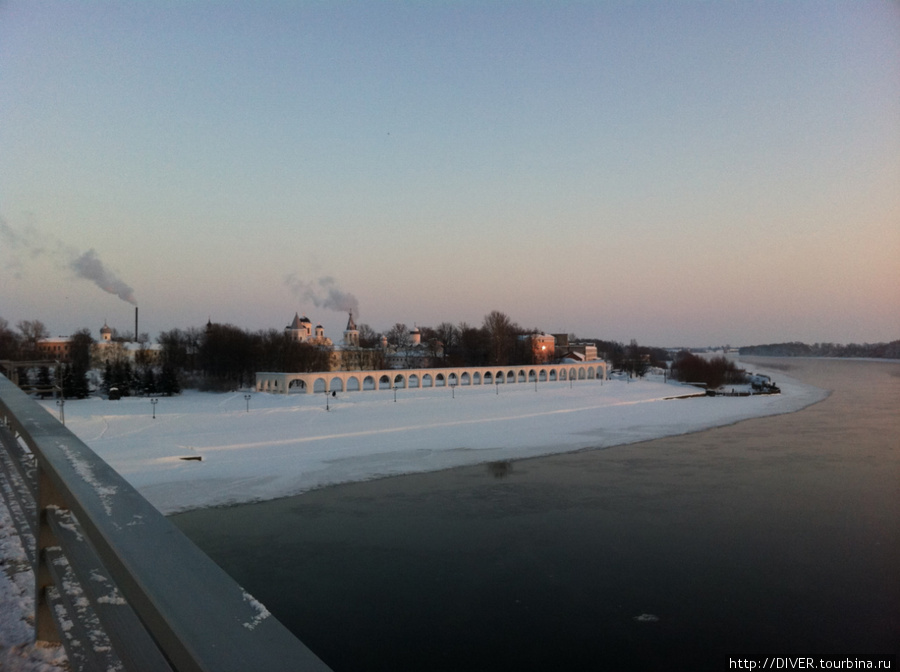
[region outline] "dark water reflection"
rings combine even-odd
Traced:
[[[728,657],[841,655],[860,656],[896,653],[900,627],[900,363],[776,359],[793,376],[834,392],[827,400],[794,414],[758,419],[700,433],[608,449],[346,485],[268,503],[195,512],[172,517],[178,525],[338,672],[365,671],[501,670],[728,669]]]

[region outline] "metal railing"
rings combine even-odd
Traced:
[[[63,642],[73,670],[88,670],[248,672],[292,670],[322,672],[330,670],[322,661],[175,527],[99,456],[4,376],[0,376],[0,469],[5,475],[0,488],[35,573],[35,630],[37,640]]]

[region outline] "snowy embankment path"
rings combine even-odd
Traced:
[[[777,375],[783,395],[736,398],[696,398],[672,401],[672,397],[695,395],[698,389],[660,380],[548,382],[493,386],[398,390],[396,403],[392,391],[340,393],[326,402],[325,395],[252,393],[247,412],[246,392],[216,394],[188,392],[178,397],[159,399],[154,420],[149,398],[130,398],[112,402],[101,399],[70,401],[65,407],[67,426],[107,461],[164,513],[287,496],[332,484],[485,462],[523,458],[590,448],[603,448],[705,429],[752,417],[793,411],[821,399],[826,393]],[[46,401],[45,408],[56,414],[55,402]]]

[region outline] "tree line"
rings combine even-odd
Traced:
[[[334,348],[294,341],[285,332],[274,329],[253,332],[228,324],[210,324],[205,329],[173,330],[161,333],[157,341],[162,347],[161,360],[170,363],[190,377],[195,373],[197,386],[212,389],[236,388],[252,384],[256,371],[307,372],[329,370]],[[533,352],[529,344],[519,336],[537,333],[536,329],[524,329],[501,311],[491,311],[479,327],[462,322],[457,325],[445,321],[434,327],[419,327],[422,348],[436,366],[482,366],[532,363]],[[379,350],[383,339],[370,325],[358,324],[359,347],[343,347],[344,365],[350,368],[364,360],[374,368],[383,368],[385,359]],[[399,350],[411,350],[413,343],[408,326],[398,322],[382,334],[390,347]],[[375,356],[362,357],[365,352],[375,350]]]
[[[708,389],[715,389],[727,385],[735,385],[745,383],[748,379],[745,371],[737,367],[734,362],[729,360],[723,356],[719,356],[707,359],[693,354],[687,351],[681,351],[676,356],[671,368],[671,374],[674,379],[691,383],[704,383]]]
[[[830,343],[816,343],[812,345],[800,342],[793,342],[748,346],[739,348],[739,354],[749,356],[780,356],[825,357],[856,357],[896,359],[900,358],[900,339],[886,343],[862,344],[851,343],[846,345]]]
[[[175,394],[185,387],[213,390],[235,389],[253,384],[257,371],[308,372],[329,370],[334,348],[294,341],[284,330],[273,329],[252,331],[228,324],[210,322],[203,328],[172,329],[158,334],[156,352],[150,352],[148,335],[138,336],[139,349],[129,358],[114,344],[132,340],[132,334],[114,332],[105,360],[95,364],[96,372],[91,380],[91,346],[95,343],[89,329],[81,329],[73,336],[70,346],[70,363],[44,371],[22,370],[20,380],[35,384],[64,380],[66,397],[86,396],[91,386],[112,395]],[[481,324],[441,322],[436,327],[420,326],[421,347],[436,367],[535,365],[535,353],[527,337],[540,332],[535,328],[524,328],[503,312],[495,310],[485,315]],[[346,368],[384,368],[383,338],[394,350],[412,349],[413,342],[407,324],[398,322],[381,335],[366,323],[358,325],[359,347],[343,347],[342,357]],[[667,352],[662,349],[597,339],[583,339],[579,342],[595,344],[600,357],[609,360],[615,368],[640,377],[652,366],[666,366]],[[40,359],[38,342],[49,335],[45,326],[38,320],[18,322],[16,332],[0,317],[0,359],[23,361]],[[569,334],[570,343],[577,340],[574,334]]]

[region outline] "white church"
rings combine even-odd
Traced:
[[[333,343],[332,340],[324,335],[324,329],[321,324],[317,324],[313,332],[312,322],[305,316],[301,317],[296,312],[291,324],[285,327],[285,332],[289,335],[292,340],[310,345],[332,347]]]
[[[336,344],[324,334],[324,329],[320,323],[313,328],[312,323],[307,316],[300,317],[296,312],[291,323],[285,327],[285,332],[294,341],[316,346],[333,348],[331,370],[379,369],[383,368],[402,369],[427,367],[432,366],[435,356],[441,357],[442,347],[438,344],[437,353],[434,347],[422,343],[421,332],[417,327],[409,332],[410,340],[409,347],[398,349],[390,347],[386,336],[382,335],[379,348],[361,348],[358,329],[351,311],[341,342]]]

